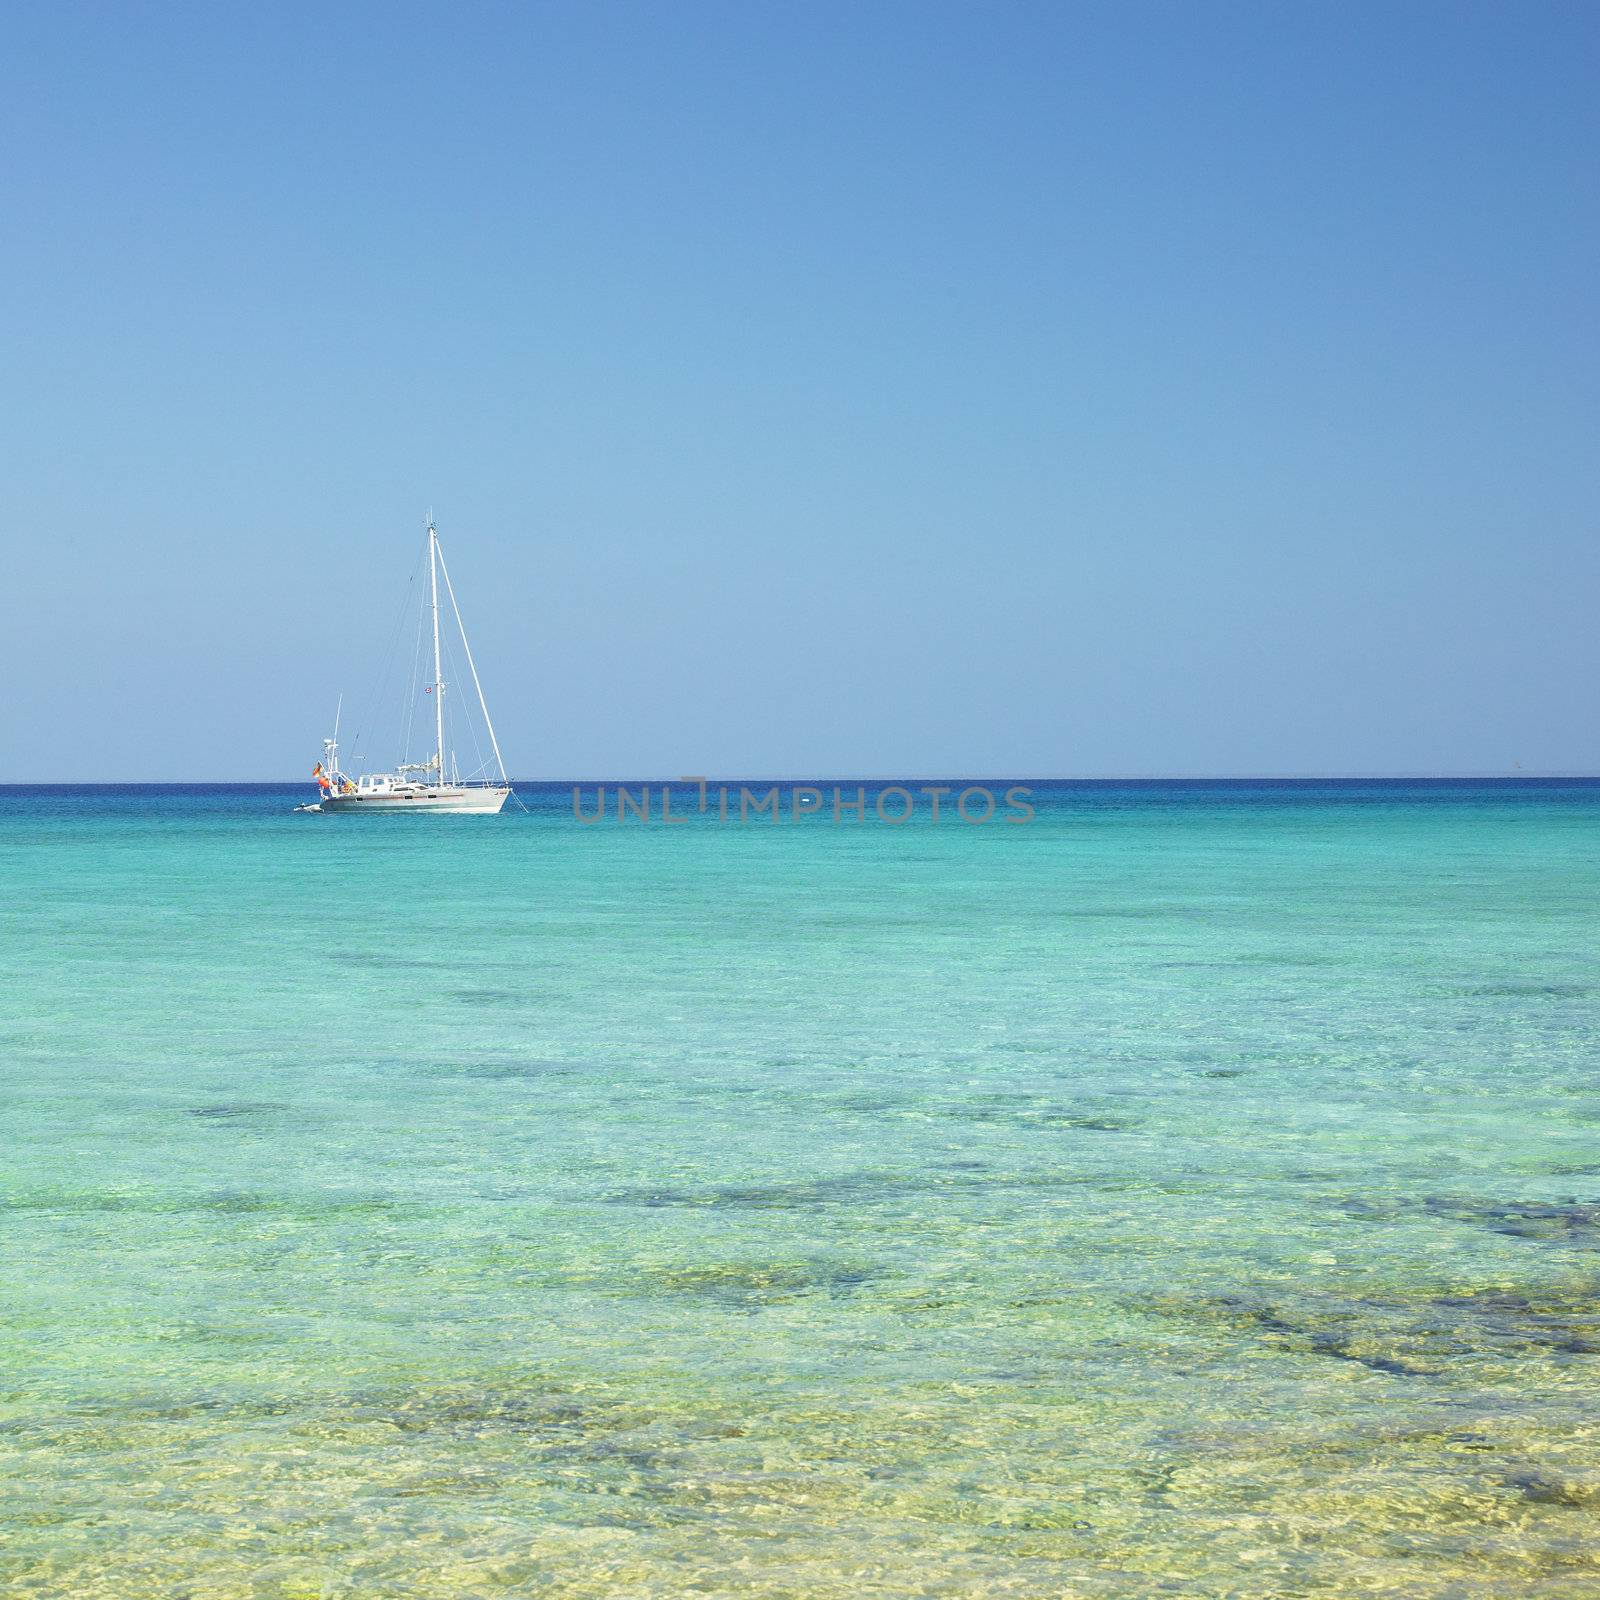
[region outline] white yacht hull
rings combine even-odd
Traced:
[[[491,786],[431,786],[410,791],[386,793],[327,795],[320,800],[321,812],[360,813],[395,812],[469,814],[475,815],[499,813],[510,793],[509,787]]]

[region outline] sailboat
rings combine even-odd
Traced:
[[[323,741],[323,754],[311,774],[319,786],[320,800],[295,809],[312,812],[354,814],[406,812],[469,815],[498,814],[512,792],[431,515],[427,527],[428,590],[432,629],[432,684],[424,686],[433,703],[435,742],[433,751],[423,762],[402,762],[391,772],[346,773],[340,765],[337,716],[333,736]],[[441,646],[439,581],[441,574],[489,741],[497,777],[461,779],[453,758],[446,763],[446,695]]]

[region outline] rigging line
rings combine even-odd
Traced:
[[[435,548],[438,552],[440,568],[445,578],[446,587],[478,698],[502,783],[508,782],[505,768],[471,652],[442,551],[436,539]]]
[[[488,762],[484,755],[481,741],[478,734],[475,720],[467,716],[465,720],[472,742],[476,765],[473,772],[473,777],[488,776]]]
[[[474,778],[481,777],[489,778],[489,764],[484,755],[481,742],[477,730],[476,720],[470,716],[470,712],[464,709],[459,720],[464,723],[472,743],[477,765],[470,775]],[[453,645],[447,629],[443,636],[447,650],[451,651],[451,659],[453,664]],[[465,645],[464,632],[460,637]]]
[[[464,724],[471,739],[477,766],[469,774],[469,779],[487,775],[488,763],[484,756],[475,721],[465,711],[456,718],[458,724]],[[454,671],[453,645],[447,632],[442,635],[441,641],[445,662],[449,670],[448,682]],[[451,715],[447,709],[447,721]]]
[[[477,764],[469,773],[469,779],[488,776],[488,765],[477,730],[476,719],[471,718],[469,710],[462,709],[456,717],[457,725],[464,725],[471,740]],[[451,682],[454,674],[454,645],[450,635],[446,629],[441,636],[446,659],[450,666]]]
[[[419,558],[410,575],[387,647],[381,660],[381,677],[362,711],[363,723],[359,726],[352,742],[350,759],[352,766],[357,764],[361,751],[361,742],[365,732],[365,725],[377,715],[377,706],[385,693],[399,638],[410,604],[410,597],[420,565]]]

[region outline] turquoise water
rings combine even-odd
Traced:
[[[4,1255],[0,1270],[0,1589],[44,1597],[734,1597],[1575,1596],[1600,1594],[1600,916],[1600,783],[1041,787],[1034,824],[577,826],[563,791],[530,791],[531,817],[347,819],[290,815],[288,790],[0,790]]]

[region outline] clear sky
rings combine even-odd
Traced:
[[[1600,340],[1600,9],[1591,4],[679,3],[7,4],[0,12],[6,640],[0,779],[51,780],[302,777],[341,692],[367,694],[432,505],[513,773],[530,777],[704,774],[1085,774],[1600,771]]]

